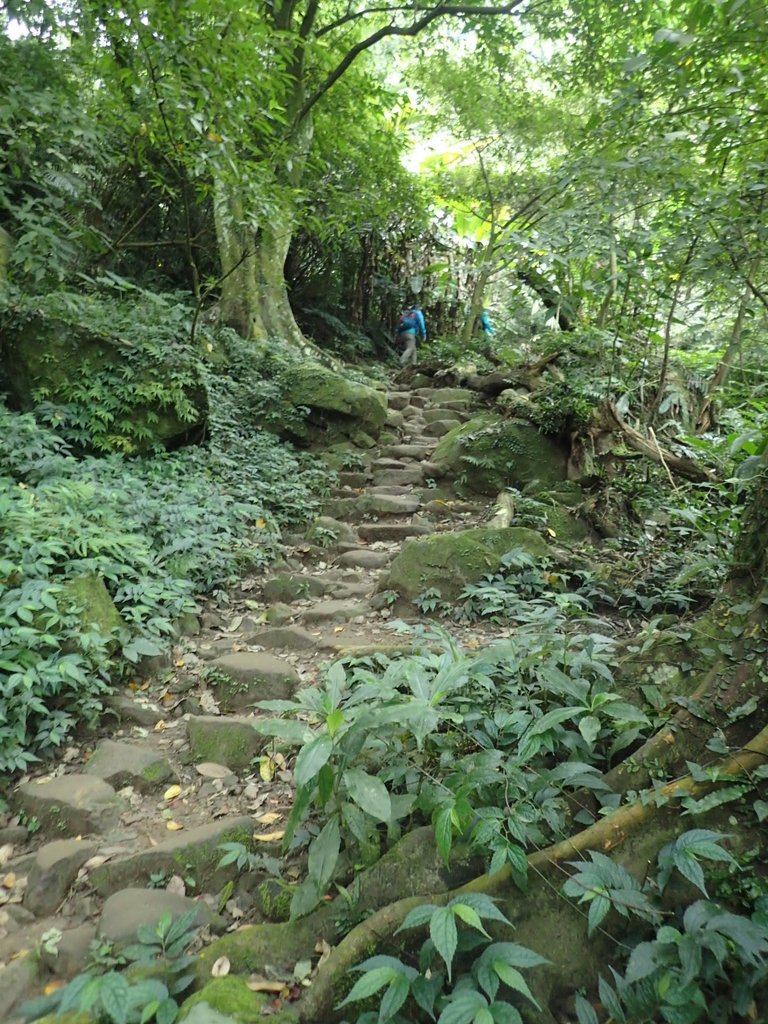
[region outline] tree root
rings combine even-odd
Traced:
[[[682,831],[684,827],[676,807],[662,828],[650,830],[648,824],[663,817],[662,806],[681,796],[702,797],[720,784],[712,781],[698,782],[689,775],[655,790],[647,791],[632,803],[620,808],[581,832],[528,857],[529,870],[535,877],[536,892],[519,893],[513,888],[511,868],[507,865],[495,874],[479,876],[461,887],[429,897],[414,896],[391,903],[354,928],[333,950],[300,1005],[301,1020],[307,1024],[334,1020],[334,1009],[345,993],[345,976],[360,960],[373,954],[388,943],[411,909],[427,902],[442,906],[465,893],[481,893],[508,900],[505,910],[517,927],[515,937],[545,955],[552,954],[553,933],[557,951],[557,972],[570,982],[568,965],[583,965],[586,944],[583,922],[576,931],[568,928],[567,916],[577,913],[569,902],[556,893],[560,879],[568,873],[564,863],[591,850],[619,852],[632,836],[653,834],[652,848],[644,850],[643,855],[651,858],[669,837]],[[739,752],[719,763],[717,774],[727,779],[748,773],[768,759],[768,730],[766,726]],[[542,908],[540,898],[549,895],[549,906]],[[521,929],[518,924],[527,921],[531,926]],[[573,987],[590,979],[583,976]],[[542,910],[550,910],[555,922],[554,930],[552,917]]]
[[[602,426],[608,430],[621,432],[628,446],[663,466],[668,474],[673,473],[696,482],[713,482],[715,478],[714,473],[690,459],[675,455],[668,450],[660,447],[654,436],[652,441],[645,437],[622,420],[614,405],[610,402],[605,402],[601,409]]]

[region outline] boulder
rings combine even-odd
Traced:
[[[339,556],[336,560],[337,564],[344,566],[360,567],[366,569],[376,569],[381,568],[388,564],[392,557],[390,553],[386,551],[375,551],[361,548],[357,550],[351,550]]]
[[[238,652],[215,659],[210,665],[217,672],[208,685],[214,690],[216,698],[224,711],[239,710],[253,706],[258,700],[291,699],[301,681],[295,668],[286,662],[262,652]]]
[[[51,779],[27,782],[19,787],[16,801],[19,808],[29,818],[36,818],[45,832],[63,832],[75,835],[106,831],[115,825],[124,807],[111,786],[99,779],[83,774],[70,774]]]
[[[85,772],[103,780],[118,789],[128,785],[141,792],[149,792],[169,779],[173,774],[172,768],[165,758],[149,745],[119,741],[103,740],[98,746],[85,767]]]
[[[297,574],[283,574],[267,580],[262,587],[262,591],[265,602],[291,603],[309,596],[322,596],[326,589],[326,585],[320,580],[314,577]]]
[[[131,319],[117,303],[63,294],[35,300],[35,307],[6,320],[4,328],[8,350],[13,352],[13,359],[5,360],[0,371],[0,390],[9,391],[17,408],[33,410],[43,394],[48,402],[64,405],[82,401],[74,396],[74,386],[93,380],[95,389],[107,393],[117,387],[118,374],[129,356],[134,386],[121,390],[122,399],[127,405],[110,429],[83,442],[96,450],[104,450],[105,446],[135,454],[149,451],[159,443],[171,445],[204,426],[207,418],[207,394],[195,370],[196,356],[184,345],[169,344],[148,346],[142,344],[145,327],[140,317],[134,316],[134,327],[131,331]],[[120,428],[118,420],[131,426]]]
[[[321,623],[325,622],[336,623],[348,622],[360,615],[364,615],[370,610],[366,604],[352,604],[343,600],[328,600],[319,603],[308,609],[304,614],[305,622],[310,623]]]
[[[95,845],[75,839],[55,841],[44,845],[37,851],[23,899],[23,905],[38,917],[54,913],[64,900],[81,867],[95,852]]]
[[[189,997],[181,1006],[177,1022],[185,1024],[258,1024],[261,1020],[274,1024],[297,1024],[299,1011],[288,1003],[277,1007],[273,1004],[282,1002],[267,994],[250,991],[246,978],[236,975],[208,980],[203,989]]]
[[[234,771],[247,768],[264,747],[267,738],[258,734],[253,727],[254,719],[237,716],[192,716],[187,723],[187,734],[192,755],[197,762],[214,762],[222,764]]]
[[[94,625],[103,636],[107,636],[116,629],[125,628],[125,624],[112,600],[102,579],[94,573],[70,579],[63,583],[59,603],[64,611],[72,611],[78,614],[83,631],[89,631]]]
[[[205,903],[169,891],[138,888],[128,888],[112,894],[105,902],[97,929],[99,936],[117,945],[125,945],[135,941],[137,930],[144,925],[154,927],[166,913],[175,918],[180,917],[192,910],[196,911],[193,927],[198,927],[214,925],[217,917]]]
[[[285,398],[295,407],[309,409],[306,419],[297,424],[293,423],[287,428],[301,440],[327,439],[340,435],[346,436],[365,448],[378,436],[386,421],[387,405],[385,394],[367,386],[351,380],[319,364],[301,363],[293,366],[286,372],[284,392]]]
[[[292,626],[277,626],[260,630],[246,637],[248,643],[258,645],[268,650],[279,649],[294,651],[314,649],[318,646],[317,638],[300,626],[290,625]]]
[[[453,600],[458,597],[466,584],[476,582],[485,575],[499,569],[503,555],[514,548],[522,548],[537,558],[548,554],[548,544],[536,531],[520,527],[512,527],[504,529],[476,528],[434,535],[409,541],[394,559],[378,587],[379,591],[392,590],[411,602],[428,588],[438,590],[443,600]]]
[[[552,438],[542,435],[534,425],[524,420],[503,420],[489,413],[474,418],[453,429],[440,440],[432,458],[447,475],[460,480],[468,489],[477,493],[494,495],[508,486],[521,487],[536,479],[544,486],[554,485],[565,480],[567,475],[567,454]]]
[[[350,526],[346,523],[328,516],[317,517],[307,531],[307,539],[321,547],[335,547],[338,542],[354,542],[356,535]]]

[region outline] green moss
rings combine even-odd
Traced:
[[[388,573],[380,585],[381,590],[392,589],[411,601],[426,589],[437,589],[445,601],[457,598],[466,583],[476,582],[486,574],[495,572],[501,564],[501,557],[513,548],[523,548],[536,558],[546,555],[548,548],[546,541],[535,531],[519,527],[498,530],[478,528],[434,535],[409,541],[392,562]]]
[[[298,1013],[290,1007],[281,1009],[266,1016],[264,1011],[273,998],[266,994],[253,992],[249,989],[245,978],[231,975],[210,980],[201,991],[194,994],[183,1003],[178,1018],[180,1022],[186,1019],[195,1006],[205,1004],[213,1011],[228,1016],[237,1024],[262,1024],[267,1019],[273,1024],[295,1024],[298,1018]]]
[[[373,442],[372,438],[378,436],[386,420],[386,397],[382,392],[350,380],[318,364],[307,363],[291,367],[286,376],[285,396],[294,406],[309,408],[311,421],[313,411],[325,414],[325,428],[358,437],[364,447],[369,447]]]
[[[149,784],[153,785],[161,783],[170,777],[171,773],[169,766],[164,760],[159,759],[145,768],[141,771],[141,778]]]
[[[200,953],[196,967],[197,978],[205,982],[210,976],[212,965],[222,956],[229,958],[232,974],[246,974],[263,971],[268,964],[279,970],[292,971],[298,961],[312,956],[317,942],[322,938],[332,942],[335,937],[335,926],[333,922],[333,908],[328,904],[324,904],[305,919],[283,923],[269,923],[246,926],[233,933],[220,937]]]
[[[492,414],[483,414],[453,429],[441,439],[431,460],[441,465],[449,475],[461,481],[471,491],[483,494],[495,494],[509,486],[521,486],[537,479],[548,486],[565,480],[567,469],[566,454],[552,439],[544,436],[531,424],[522,420],[502,420]]]
[[[263,915],[271,922],[287,922],[290,917],[290,906],[295,887],[278,881],[274,879],[267,879],[259,885],[257,890]]]
[[[80,620],[84,631],[88,630],[94,623],[103,635],[108,635],[112,630],[123,628],[125,624],[113,602],[102,579],[94,574],[68,579],[63,585],[63,593],[60,599],[63,609],[78,608]]]

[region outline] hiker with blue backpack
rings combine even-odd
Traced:
[[[427,337],[425,322],[420,306],[416,304],[401,315],[396,330],[397,341],[402,341],[405,347],[400,359],[401,367],[410,363],[415,366],[417,361],[417,339],[425,341]]]

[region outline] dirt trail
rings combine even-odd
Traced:
[[[341,656],[360,656],[412,646],[412,637],[394,631],[387,593],[376,593],[381,576],[407,538],[486,523],[494,511],[489,501],[463,502],[441,485],[438,468],[429,460],[441,435],[471,415],[471,398],[457,392],[399,388],[389,393],[389,429],[398,441],[373,448],[354,469],[343,472],[321,520],[305,535],[288,536],[283,562],[263,574],[245,577],[225,601],[206,605],[193,635],[178,638],[170,664],[152,666],[154,675],[111,699],[104,723],[104,740],[66,747],[58,763],[22,782],[0,838],[0,1002],[9,1007],[53,974],[69,978],[84,968],[93,937],[119,941],[144,921],[157,919],[159,908],[182,909],[190,895],[197,898],[211,932],[232,929],[259,916],[258,899],[237,882],[237,872],[217,870],[220,842],[260,835],[259,848],[278,856],[280,827],[292,803],[291,771],[285,761],[260,768],[257,758],[265,743],[248,724],[255,700],[286,696],[319,680],[323,666]],[[452,635],[477,647],[509,633],[492,625],[451,626]],[[57,954],[40,953],[40,937],[52,928],[61,931]],[[228,900],[220,897],[228,878],[235,882]]]

